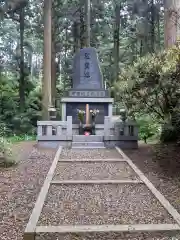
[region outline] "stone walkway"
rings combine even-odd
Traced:
[[[36,234],[36,240],[92,240],[121,240],[126,239],[133,240],[173,240],[180,239],[180,235],[177,230],[180,230],[180,215],[171,205],[155,188],[149,181],[123,152],[118,149],[94,149],[90,150],[78,149],[63,149],[59,158],[47,177],[46,182],[50,177],[49,190],[44,202],[41,204],[42,210],[39,214],[37,221]]]

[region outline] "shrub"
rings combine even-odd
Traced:
[[[137,119],[137,121],[139,128],[139,136],[140,140],[143,140],[146,144],[147,142],[147,140],[152,138],[153,136],[156,139],[160,138],[159,137],[159,125],[154,123],[152,119],[151,118],[147,118],[145,115],[144,118],[140,119]]]
[[[171,125],[167,125],[167,124],[163,126],[162,129],[160,140],[163,142],[173,142],[177,140],[178,140],[178,133],[175,127]]]
[[[18,83],[17,79],[13,76],[9,75],[8,77],[0,73],[0,128],[5,127],[6,131],[4,136],[9,136],[15,134],[21,134],[25,133],[32,134],[36,126],[37,120],[39,120],[41,116],[41,90],[37,83],[31,82],[26,79],[26,85],[28,85],[28,89],[26,89],[25,94],[25,109],[23,113],[20,113],[19,104],[18,87]]]
[[[0,140],[0,167],[9,167],[16,164],[17,162],[13,157],[12,152],[12,148],[11,143],[6,140],[5,138],[1,137]]]
[[[119,78],[119,82],[115,85],[116,91],[116,98],[119,102],[123,102],[131,114],[137,114],[153,116],[154,119],[163,126],[161,141],[176,141],[180,136],[180,115],[178,111],[180,103],[180,47],[178,46],[173,47],[173,48],[155,55],[151,55],[141,58],[131,66],[128,68],[123,70]],[[148,131],[148,135],[151,134],[147,125],[143,132],[146,133],[144,137],[145,139]]]

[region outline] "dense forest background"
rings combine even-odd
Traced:
[[[116,98],[114,108],[117,114],[119,108],[125,108],[129,117],[137,120],[140,126],[140,137],[145,140],[150,137],[159,138],[163,141],[179,140],[179,130],[180,126],[179,111],[180,81],[180,54],[178,38],[180,25],[179,23],[180,5],[179,1],[147,0],[91,0],[91,46],[96,48],[98,52],[106,88],[110,90],[112,97]],[[1,133],[6,135],[21,134],[26,133],[31,135],[35,133],[36,120],[41,119],[41,111],[43,63],[43,16],[44,0],[0,0],[0,7],[0,84],[0,119]],[[86,12],[83,0],[54,0],[52,11],[52,71],[51,76],[54,83],[52,91],[54,100],[61,97],[64,91],[71,87],[72,60],[75,53],[80,48],[84,47],[84,37]]]

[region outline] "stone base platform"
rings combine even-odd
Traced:
[[[91,135],[87,136],[83,135],[73,135],[73,137],[72,141],[75,142],[103,142],[104,138],[103,140],[103,136],[99,135]]]
[[[123,149],[137,149],[138,147],[138,142],[136,141],[130,141],[116,140],[112,140],[108,141],[108,140],[101,142],[103,141],[98,141],[98,139],[95,141],[74,141],[75,142],[69,141],[38,141],[37,144],[38,146],[43,147],[53,148],[57,148],[60,146],[62,146],[68,148],[75,147],[75,146],[79,148],[108,148],[112,149],[116,146],[117,146]]]
[[[83,135],[73,135],[72,146],[72,148],[105,148],[103,140],[103,136],[99,135],[91,135],[87,136]]]
[[[104,143],[102,142],[72,142],[72,147],[73,149],[76,148],[84,149],[89,148],[87,149],[92,149],[97,148],[95,149],[100,148],[105,148]]]

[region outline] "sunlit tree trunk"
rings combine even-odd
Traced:
[[[85,0],[85,43],[86,47],[89,47],[90,45],[90,21],[91,23],[90,18],[90,0]]]
[[[25,82],[24,65],[24,8],[21,8],[20,11],[20,72],[19,89],[20,105],[20,111],[23,112],[25,108]]]
[[[84,48],[85,46],[85,27],[84,14],[83,7],[81,7],[80,10],[80,48]]]
[[[180,36],[180,1],[178,0],[164,0],[165,13],[164,17],[165,23],[165,47],[167,48],[173,46],[179,38]]]
[[[157,46],[159,50],[161,47],[161,38],[160,25],[160,14],[158,11],[157,18],[157,40],[158,46]]]
[[[150,22],[151,28],[150,26],[151,30],[150,31],[151,40],[150,44],[151,42],[150,47],[151,45],[150,51],[152,54],[155,50],[155,42],[156,38],[155,33],[155,9],[154,0],[151,0],[150,3],[150,10],[151,14],[150,18]]]
[[[80,32],[80,27],[79,23],[75,21],[73,25],[73,35],[74,41],[73,50],[75,54],[79,49],[80,47],[80,34],[79,30]]]
[[[52,102],[53,106],[55,106],[56,92],[56,57],[55,40],[55,33],[56,35],[55,26],[55,18],[53,8],[52,10],[52,36],[51,51],[52,51],[51,54],[51,60],[52,58],[51,63],[51,90]]]
[[[115,7],[115,15],[114,32],[114,66],[115,72],[114,79],[115,83],[118,79],[119,73],[119,46],[120,36],[119,38],[120,30],[120,12],[121,8],[120,4],[116,4]]]
[[[51,26],[51,12],[52,4],[51,0],[44,0],[44,58],[43,73],[42,92],[42,98],[43,96],[42,103],[42,116],[43,120],[48,120],[49,118],[48,108],[51,106],[51,51]]]

